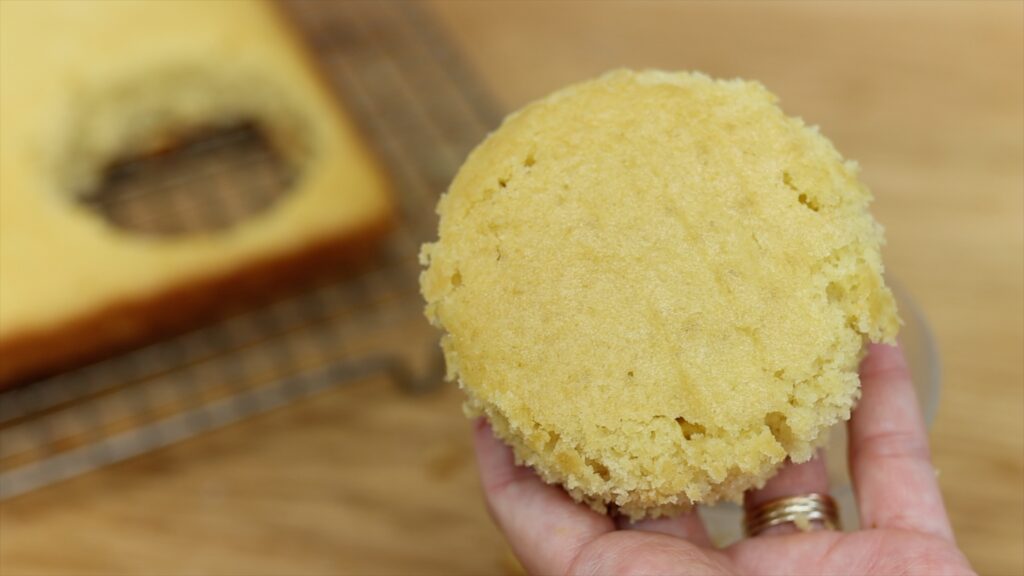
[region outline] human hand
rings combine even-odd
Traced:
[[[631,525],[597,513],[573,501],[560,487],[547,485],[529,468],[516,466],[510,449],[494,438],[487,423],[480,420],[475,431],[477,457],[488,508],[527,571],[533,574],[691,574],[712,575],[739,574],[919,574],[931,576],[974,573],[955,543],[930,460],[927,436],[905,360],[899,348],[874,344],[861,367],[862,397],[849,423],[850,468],[863,529],[847,533],[821,530],[801,533],[791,524],[780,525],[723,549],[714,548],[695,510],[677,518],[642,521]],[[746,508],[777,498],[828,491],[825,467],[817,458],[801,465],[788,464],[762,489],[747,493]]]

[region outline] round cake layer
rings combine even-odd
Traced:
[[[882,280],[881,231],[866,209],[872,197],[856,176],[856,165],[843,159],[818,130],[782,113],[773,95],[756,82],[714,80],[702,74],[618,71],[562,90],[513,114],[470,155],[439,206],[439,241],[424,246],[422,286],[429,318],[446,332],[442,340],[450,378],[457,378],[468,395],[467,410],[486,415],[520,460],[599,510],[611,504],[633,518],[666,513],[700,502],[739,498],[744,490],[761,485],[788,455],[798,462],[809,458],[830,425],[847,418],[859,394],[857,367],[866,341],[892,341],[899,324],[891,294]]]

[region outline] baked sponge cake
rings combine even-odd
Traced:
[[[367,256],[389,226],[391,207],[386,181],[350,120],[319,77],[310,58],[275,7],[263,2],[237,1],[86,2],[72,1],[0,2],[0,289],[0,386],[138,342],[159,331],[201,320],[223,302],[236,300],[243,288],[260,289],[270,283],[288,284],[313,268],[351,265]],[[298,178],[288,193],[264,212],[229,228],[197,234],[161,237],[115,227],[77,197],[98,185],[107,166],[117,158],[144,155],[187,133],[253,123],[298,170]]]
[[[763,484],[789,455],[795,462],[809,459],[830,426],[848,417],[860,391],[857,369],[867,341],[893,342],[899,323],[892,296],[882,279],[881,229],[868,212],[871,197],[849,162],[816,129],[782,113],[775,97],[757,82],[715,80],[702,74],[618,71],[562,90],[511,115],[468,158],[439,205],[439,240],[422,248],[422,286],[428,319],[441,328],[449,375],[467,392],[467,414],[487,416],[499,436],[548,482],[562,484],[573,497],[603,511],[611,507],[634,519],[677,512],[695,503],[740,498],[743,491]]]

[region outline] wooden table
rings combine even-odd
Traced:
[[[844,154],[861,162],[864,178],[877,195],[876,215],[888,227],[888,267],[915,296],[930,319],[942,353],[943,393],[933,435],[935,461],[960,543],[982,574],[1024,573],[1024,307],[1024,204],[1024,4],[1013,2],[971,3],[791,3],[507,4],[459,2],[432,6],[501,103],[511,109],[565,84],[618,66],[698,69],[717,76],[758,78],[781,97],[783,108],[821,127]],[[403,396],[382,381],[372,379],[208,436],[10,501],[0,511],[0,574],[155,574],[502,573],[514,570],[498,533],[491,527],[479,496],[457,390],[416,397]]]

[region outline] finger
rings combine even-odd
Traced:
[[[655,575],[684,574],[688,576],[724,576],[735,573],[728,558],[717,550],[708,550],[663,534],[647,534],[632,530],[608,533],[586,547],[578,557],[567,573],[575,575],[594,575],[651,574]]]
[[[485,498],[492,515],[508,540],[514,552],[530,574],[561,574],[566,572],[583,546],[601,535],[615,530],[611,519],[575,502],[560,488],[546,484],[529,468],[516,465],[510,448],[495,438],[490,427],[482,418],[474,427],[475,446]]]
[[[680,538],[702,547],[712,547],[712,543],[695,507],[677,517],[667,518],[649,519],[631,523],[628,519],[621,517],[615,522],[621,530],[635,530],[666,534]]]
[[[953,537],[931,462],[926,430],[906,363],[900,348],[873,344],[861,366],[862,397],[852,416],[849,426],[849,453],[851,473],[858,503],[862,526],[869,528],[881,527],[909,529],[938,535],[952,541]]]
[[[798,464],[787,461],[776,475],[770,479],[762,489],[750,491],[745,496],[744,505],[747,515],[760,505],[777,499],[810,494],[828,494],[828,477],[822,454],[820,450],[811,460]],[[759,535],[783,534],[792,533],[799,530],[792,522],[770,527],[763,531]]]

